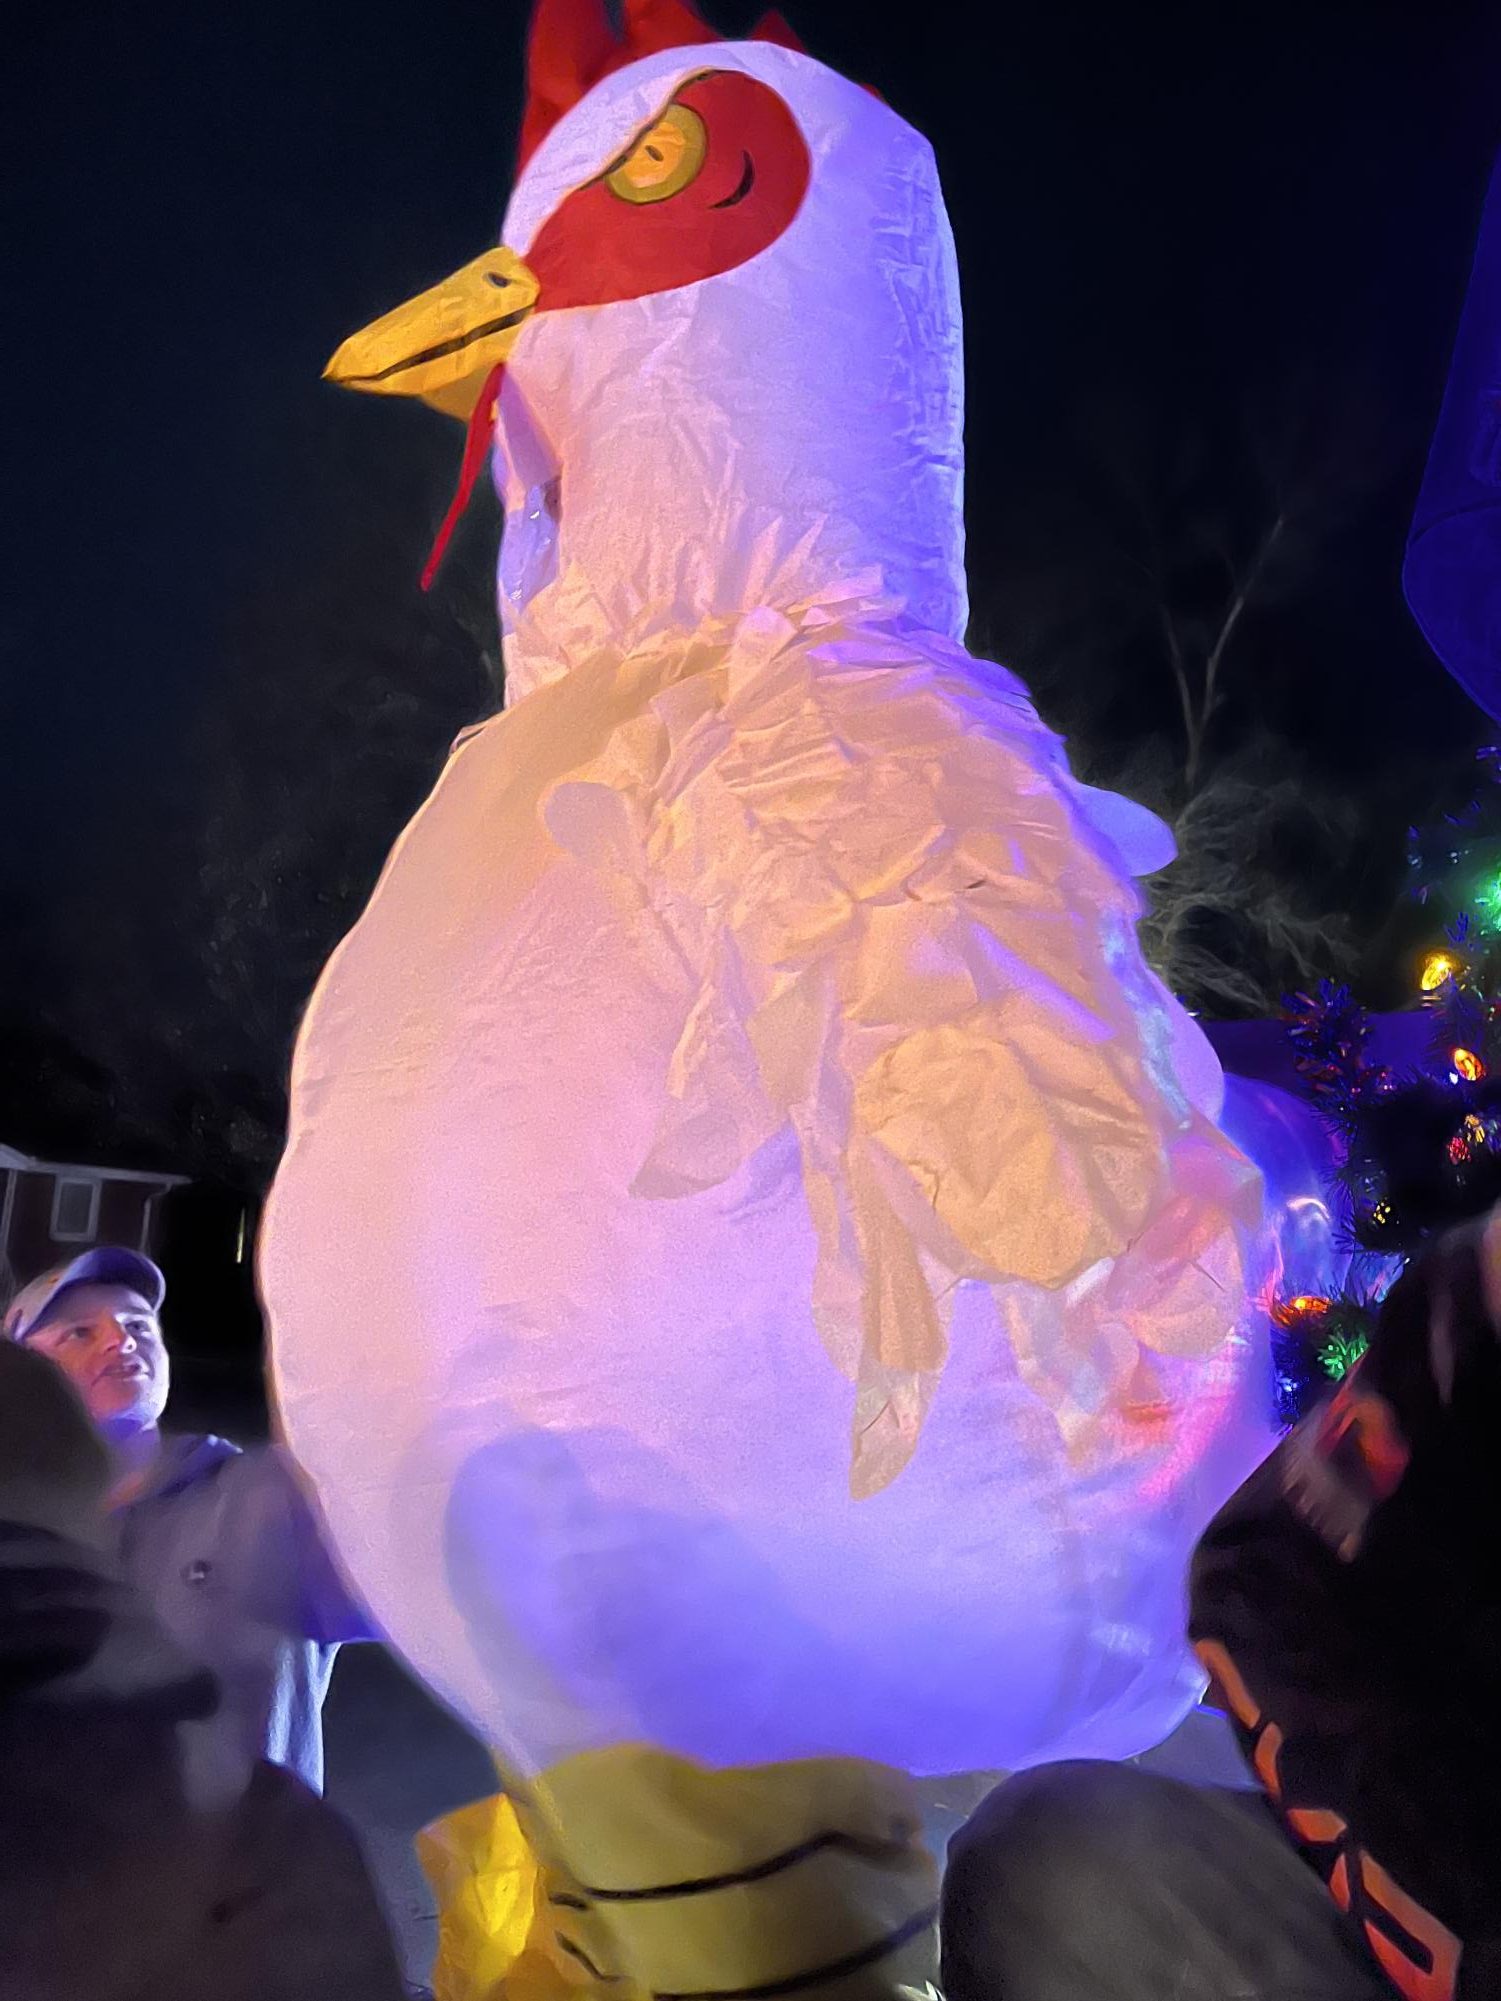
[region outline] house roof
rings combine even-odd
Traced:
[[[92,1166],[79,1163],[57,1163],[33,1157],[0,1143],[0,1171],[19,1171],[99,1180],[149,1184],[163,1188],[186,1185],[188,1177],[164,1172],[132,1170],[108,1166]]]

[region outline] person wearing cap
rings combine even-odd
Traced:
[[[403,2001],[396,1952],[357,1842],[337,1814],[286,1770],[247,1757],[231,1792],[197,1788],[187,1739],[221,1701],[213,1676],[164,1634],[150,1607],[119,1572],[105,1509],[115,1466],[79,1398],[60,1372],[21,1345],[0,1341],[0,1994],[12,2001]]]
[[[276,1445],[244,1450],[218,1437],[164,1434],[161,1427],[171,1377],[159,1318],[166,1291],[164,1275],[149,1258],[128,1249],[98,1246],[30,1283],[15,1297],[3,1320],[4,1336],[50,1361],[72,1385],[110,1456],[109,1510],[119,1564],[173,1643],[211,1672],[221,1691],[214,1713],[183,1725],[191,1760],[210,1785],[214,1771],[230,1776],[258,1758],[288,1768],[318,1792],[323,1778],[322,1707],[339,1643],[374,1637],[368,1618],[349,1592],[331,1556],[316,1511],[287,1455]]]

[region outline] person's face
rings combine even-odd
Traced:
[[[28,1336],[26,1345],[50,1359],[69,1378],[101,1432],[119,1434],[156,1425],[163,1413],[169,1388],[169,1365],[157,1317],[145,1299],[126,1286],[117,1284],[79,1284],[63,1290]]]

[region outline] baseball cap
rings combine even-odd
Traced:
[[[116,1284],[126,1286],[141,1295],[155,1312],[160,1310],[166,1294],[166,1280],[156,1264],[140,1253],[118,1246],[97,1246],[28,1283],[14,1298],[4,1316],[3,1335],[13,1341],[25,1341],[62,1291],[79,1284]]]

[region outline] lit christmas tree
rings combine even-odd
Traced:
[[[1295,1066],[1305,1091],[1331,1129],[1344,1161],[1333,1203],[1350,1248],[1380,1266],[1380,1278],[1341,1297],[1301,1295],[1274,1303],[1277,1415],[1291,1424],[1363,1355],[1376,1308],[1392,1280],[1394,1260],[1409,1258],[1433,1233],[1501,1203],[1501,830],[1501,751],[1480,752],[1476,785],[1464,804],[1429,829],[1409,832],[1409,861],[1415,895],[1442,927],[1416,969],[1417,1000],[1432,1018],[1431,1050],[1423,1068],[1401,1075],[1371,1059],[1369,1017],[1347,988],[1330,982],[1286,1001]]]

